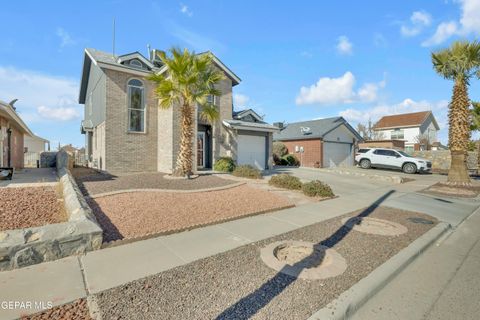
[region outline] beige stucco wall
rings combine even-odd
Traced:
[[[105,135],[105,122],[103,122],[93,129],[92,146],[92,159],[95,167],[102,170],[106,170],[105,155],[105,144],[106,140]]]

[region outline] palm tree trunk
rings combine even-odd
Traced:
[[[451,153],[451,164],[447,180],[449,184],[460,185],[470,184],[470,180],[467,168],[467,149],[470,136],[469,102],[467,86],[465,80],[462,78],[458,78],[455,82],[452,99],[449,112],[449,146]]]
[[[187,104],[183,104],[181,108],[181,132],[180,151],[178,157],[177,156],[176,168],[173,175],[180,176],[190,176],[193,172],[193,143],[194,129],[193,108]]]

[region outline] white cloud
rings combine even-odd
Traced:
[[[454,1],[460,3],[461,9],[461,15],[459,21],[442,22],[438,25],[434,34],[422,43],[423,46],[430,46],[439,45],[454,35],[461,36],[467,36],[471,34],[480,35],[480,0],[460,0]]]
[[[77,81],[71,79],[53,76],[28,70],[24,70],[11,67],[4,67],[0,66],[0,100],[9,101],[15,99],[19,99],[15,105],[22,116],[27,122],[40,121],[46,119],[45,115],[48,110],[52,111],[55,115],[49,118],[64,121],[73,119],[73,115],[79,116],[81,109],[76,102],[78,95],[79,86]],[[67,111],[70,109],[78,110],[77,112]]]
[[[235,108],[244,107],[246,106],[250,99],[248,96],[241,94],[234,94],[233,97],[233,103]]]
[[[424,11],[416,11],[412,13],[410,19],[410,23],[401,25],[400,31],[403,36],[408,37],[412,37],[417,35],[422,32],[423,29],[431,24],[432,20],[431,15]]]
[[[337,43],[336,48],[338,53],[344,55],[351,55],[353,52],[353,45],[350,41],[347,36],[341,36],[337,39]]]
[[[79,118],[80,115],[79,110],[73,107],[63,107],[51,108],[44,106],[39,106],[37,109],[38,114],[45,119],[61,121],[67,121]]]
[[[299,54],[303,57],[308,58],[312,58],[313,56],[313,54],[311,52],[307,51],[303,51]]]
[[[76,39],[75,41],[67,31],[60,27],[58,28],[57,29],[56,34],[60,39],[61,40],[60,47],[64,47],[74,45],[76,44]]]
[[[356,92],[354,87],[356,82],[354,75],[348,70],[343,76],[336,78],[325,77],[321,78],[314,84],[309,87],[301,87],[296,100],[296,105],[317,104],[341,104],[357,102],[373,102],[378,98],[378,89],[385,87],[386,83],[384,80],[378,83],[365,83]]]
[[[187,5],[181,3],[180,6],[180,11],[181,13],[186,15],[190,17],[194,14],[193,13],[189,8]]]
[[[454,20],[449,22],[443,22],[439,24],[433,36],[423,42],[422,41],[422,46],[428,47],[429,46],[437,45],[442,43],[453,35],[458,32],[458,29],[457,24]]]
[[[442,100],[435,102],[431,102],[426,100],[416,101],[408,98],[394,105],[384,104],[379,105],[366,109],[359,109],[351,108],[341,111],[339,115],[354,123],[364,123],[371,119],[374,122],[378,121],[382,116],[397,114],[432,110],[441,129],[447,128],[448,118],[447,116],[448,112],[448,101]]]

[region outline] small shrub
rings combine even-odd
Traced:
[[[281,159],[284,159],[290,167],[291,166],[298,166],[300,164],[299,161],[295,155],[291,154],[287,154]]]
[[[329,185],[318,180],[315,180],[310,182],[303,184],[302,189],[303,193],[308,196],[313,197],[333,197],[334,195],[333,191]]]
[[[286,174],[281,174],[273,176],[270,179],[268,184],[276,187],[288,189],[293,190],[299,190],[302,188],[302,184],[299,178]]]
[[[288,161],[284,158],[281,158],[280,161],[280,165],[287,166],[289,165]]]
[[[235,168],[232,173],[234,176],[247,178],[254,179],[261,179],[262,177],[260,170],[257,169],[250,165],[240,165]]]
[[[288,152],[288,150],[286,146],[281,142],[274,142],[272,147],[272,151],[275,156],[279,158],[281,158],[287,154]]]
[[[235,163],[231,157],[223,157],[221,158],[215,162],[214,166],[214,170],[216,171],[223,172],[232,172],[235,168]]]

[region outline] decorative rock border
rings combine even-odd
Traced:
[[[65,206],[69,219],[67,222],[36,227],[4,231],[0,233],[0,271],[4,271],[58,259],[68,256],[82,254],[88,251],[95,250],[101,248],[102,242],[102,231],[95,218],[92,211],[84,199],[74,179],[68,170],[64,168],[57,168],[57,171],[63,191],[64,201]]]
[[[246,182],[240,182],[236,183],[233,183],[229,185],[217,187],[198,189],[185,190],[183,189],[159,189],[153,188],[131,189],[126,189],[96,194],[86,197],[93,199],[98,198],[115,195],[124,193],[147,192],[151,192],[174,193],[194,193],[207,192],[223,190],[229,189],[240,186],[246,184]]]
[[[356,231],[364,233],[381,235],[386,236],[395,236],[403,234],[409,230],[406,227],[398,223],[382,219],[373,218],[369,217],[346,217],[341,220],[341,223],[345,226]]]

